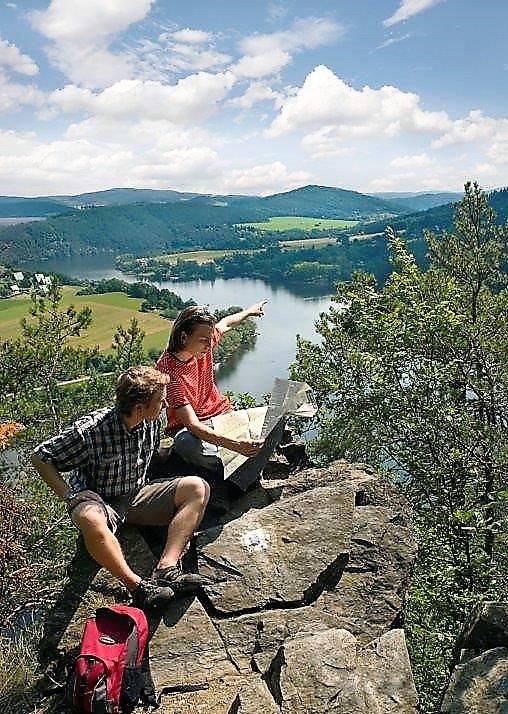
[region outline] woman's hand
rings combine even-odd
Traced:
[[[264,315],[264,305],[269,301],[265,299],[261,301],[250,306],[247,311],[250,316],[254,316],[259,317]]]
[[[236,452],[241,454],[247,457],[251,457],[256,456],[259,452],[263,444],[263,440],[258,440],[238,439],[234,448]]]

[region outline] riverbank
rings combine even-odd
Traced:
[[[182,281],[177,283],[170,281],[152,282],[158,288],[171,290],[179,294],[183,301],[191,299],[214,310],[231,305],[248,305],[263,299],[268,299],[264,317],[256,321],[257,338],[255,347],[237,360],[231,360],[227,367],[221,370],[216,379],[222,391],[229,390],[236,393],[249,392],[259,401],[271,390],[275,376],[288,377],[288,366],[295,360],[297,335],[310,339],[316,339],[314,324],[321,312],[327,311],[331,303],[330,296],[321,292],[314,296],[296,294],[285,286],[270,286],[260,279],[248,278]],[[95,280],[115,278],[131,284],[138,280],[135,276],[123,274],[115,268],[112,258],[95,259],[50,261],[30,265],[31,270],[61,273],[80,280]]]

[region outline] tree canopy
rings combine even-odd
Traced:
[[[322,460],[340,457],[371,462],[390,471],[413,503],[420,535],[420,559],[409,611],[412,655],[429,703],[443,681],[445,660],[466,606],[480,598],[502,596],[507,579],[508,513],[508,295],[505,269],[508,252],[508,225],[497,225],[486,196],[476,184],[467,184],[455,214],[455,230],[438,235],[426,232],[429,268],[422,271],[402,240],[389,228],[387,234],[394,271],[380,290],[372,276],[357,273],[351,282],[340,283],[330,311],[321,315],[317,325],[321,343],[300,339],[292,376],[307,381],[317,392],[319,403],[319,435],[313,444],[314,455]]]

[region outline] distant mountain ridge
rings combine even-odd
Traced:
[[[403,232],[406,238],[419,239],[423,236],[423,230],[427,229],[438,232],[445,230],[452,230],[455,207],[454,203],[449,203],[422,211],[399,216],[390,220],[389,225],[399,232]],[[496,214],[496,220],[499,224],[508,220],[508,187],[491,192],[488,196],[489,204]],[[373,233],[383,231],[387,224],[387,220],[370,222],[357,227]]]
[[[0,196],[0,217],[43,217],[63,213],[68,213],[74,210],[71,206],[67,206],[49,197],[31,198],[4,196]]]
[[[395,202],[400,206],[411,212],[427,210],[434,207],[459,201],[463,197],[463,193],[453,192],[423,192],[419,193],[405,192],[401,193],[397,192],[382,192],[380,193],[370,194],[376,197]]]
[[[28,198],[0,196],[0,216],[45,216],[68,212],[72,209],[140,204],[178,203],[193,200],[204,205],[214,206],[219,205],[233,207],[238,210],[275,211],[274,215],[307,215],[312,217],[339,218],[367,217],[381,213],[397,213],[406,209],[395,202],[353,191],[338,188],[309,185],[297,189],[268,196],[204,194],[166,190],[123,188],[114,188],[106,190],[72,195],[56,195],[44,197]],[[17,207],[25,212],[16,214]]]
[[[75,207],[86,206],[100,206],[123,205],[135,203],[160,203],[173,202],[190,199],[202,194],[182,192],[174,190],[164,189],[113,188],[100,191],[90,192],[68,196],[66,195],[60,195],[50,196],[49,198],[61,204]]]
[[[55,207],[67,211],[35,222],[17,224],[0,228],[0,251],[4,262],[16,263],[80,256],[131,254],[137,256],[205,248],[246,248],[277,244],[279,236],[238,227],[242,224],[264,221],[273,216],[306,216],[320,218],[357,219],[360,223],[356,228],[365,233],[382,233],[388,224],[410,237],[421,239],[423,228],[439,230],[452,228],[454,204],[438,205],[424,211],[412,212],[400,204],[406,196],[398,196],[398,202],[343,189],[310,185],[298,189],[265,197],[233,195],[185,194],[174,191],[156,191],[141,189],[120,189],[68,197],[53,197],[61,200],[84,201],[80,210],[67,205],[55,203],[50,198],[24,199],[28,201],[47,201],[47,208]],[[501,221],[508,217],[508,188],[491,193],[491,202]],[[142,198],[151,197],[152,201],[95,206],[85,201],[92,200],[127,201],[132,198]],[[18,201],[22,207],[25,200],[0,197],[0,216],[3,201]],[[447,194],[434,194],[432,200],[441,200]]]
[[[289,216],[298,215],[321,218],[336,218],[364,220],[396,217],[403,210],[394,203],[355,192],[327,187],[307,186],[288,192],[266,197],[197,195],[160,192],[148,193],[152,198],[171,197],[172,201],[158,201],[96,206],[86,203],[94,194],[82,194],[77,197],[85,202],[81,210],[74,210],[68,215],[56,215],[41,221],[10,226],[0,230],[0,246],[4,260],[24,261],[84,255],[131,253],[137,255],[165,251],[218,247],[222,248],[245,247],[270,240],[245,231],[245,236],[235,229],[236,224],[264,221],[276,215]],[[125,200],[129,197],[145,197],[147,193],[113,188],[112,192],[98,192],[99,200]]]

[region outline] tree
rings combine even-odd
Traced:
[[[46,295],[35,291],[31,294],[32,304],[30,311],[30,318],[23,318],[21,322],[21,340],[5,345],[3,356],[7,361],[17,354],[25,353],[21,358],[20,369],[16,370],[18,375],[25,375],[24,388],[40,388],[43,392],[55,428],[61,428],[61,414],[58,406],[57,381],[82,374],[88,352],[79,348],[71,346],[69,339],[78,337],[91,324],[92,318],[91,308],[86,307],[78,311],[73,305],[61,310],[62,291],[57,285],[52,284]],[[27,374],[30,367],[33,370],[31,376]]]
[[[132,318],[128,328],[118,327],[113,337],[112,348],[114,352],[114,360],[119,371],[122,371],[133,365],[142,363],[145,359],[145,355],[143,347],[143,341],[146,333],[140,328],[136,318]]]
[[[438,236],[428,232],[426,236],[431,265],[424,273],[393,230],[386,230],[394,271],[380,291],[371,276],[357,273],[351,282],[339,284],[333,307],[320,317],[317,327],[321,345],[299,338],[297,359],[291,376],[307,381],[318,392],[320,433],[312,448],[321,461],[341,456],[354,460],[366,460],[391,471],[414,505],[420,538],[419,563],[409,609],[410,643],[425,703],[435,696],[445,675],[445,661],[466,605],[484,597],[502,597],[506,582],[508,437],[508,292],[503,286],[503,267],[508,256],[508,225],[497,226],[484,194],[476,184],[467,184],[455,215],[455,231]]]

